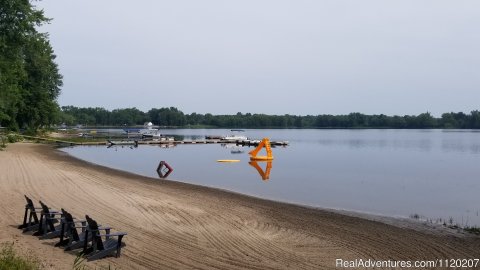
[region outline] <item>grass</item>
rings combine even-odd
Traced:
[[[480,227],[476,227],[475,226],[471,227],[465,227],[464,229],[466,232],[478,235],[480,235]]]
[[[20,254],[16,251],[14,247],[14,243],[2,243],[0,251],[0,270],[40,270],[44,268],[38,259],[32,256]],[[109,264],[107,265],[95,266],[95,268],[92,268],[86,265],[85,264],[85,259],[81,252],[76,258],[72,266],[72,270],[112,270],[117,269]]]
[[[15,251],[13,243],[3,243],[0,252],[0,270],[33,270],[42,269],[40,262],[36,258],[29,256],[24,256],[20,255]]]
[[[460,224],[456,222],[455,221],[453,217],[449,217],[448,219],[444,219],[440,218],[433,220],[435,219],[428,219],[424,220],[425,222],[433,224],[440,224],[444,227],[452,229],[461,231],[462,230],[465,232],[477,235],[480,235],[480,227],[474,226],[469,226],[468,224],[468,220],[464,223],[462,217],[462,223]],[[422,216],[416,213],[415,213],[408,216],[412,219],[418,220],[422,219]]]
[[[83,263],[85,262],[85,258],[82,257],[83,254],[81,252],[80,255],[79,253],[74,261],[73,268],[75,270],[86,270],[90,269]]]
[[[47,137],[38,137],[26,136],[26,135],[22,137],[24,138],[37,143],[43,142],[41,143],[72,143],[77,144],[81,143],[98,142],[104,142],[107,140],[104,138],[94,138],[74,137],[65,137],[61,138]]]
[[[73,268],[71,269],[76,270],[92,270],[92,268],[86,265],[85,264],[85,258],[84,258],[82,253],[79,253],[74,261]],[[100,266],[94,268],[94,270],[114,270],[117,268],[114,268],[109,264],[105,266],[104,265]]]
[[[79,143],[92,142],[104,142],[108,139],[104,137],[103,138],[99,137],[65,137],[63,138],[51,138],[49,139],[55,140],[55,139],[67,142]]]

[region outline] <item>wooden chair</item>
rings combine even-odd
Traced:
[[[43,208],[36,208],[33,203],[33,202],[28,196],[24,195],[26,200],[25,210],[24,214],[23,223],[17,227],[20,229],[23,229],[23,232],[34,230],[38,229],[39,223],[40,223],[37,214],[37,212],[41,210]]]
[[[111,233],[111,227],[99,227],[98,223],[87,215],[86,218],[88,224],[88,228],[86,232],[84,246],[83,254],[86,256],[88,261],[99,259],[107,256],[115,254],[115,257],[119,257],[121,254],[122,243],[122,239],[127,233],[123,232],[119,232]],[[92,242],[90,247],[88,247],[88,234],[92,234],[91,242]],[[100,231],[106,231],[103,235]],[[102,239],[104,236],[105,240]]]
[[[87,224],[86,220],[75,220],[71,214],[67,211],[62,208],[61,210],[63,214],[64,220],[62,224],[59,242],[54,246],[63,246],[66,251],[75,249],[82,248],[84,244],[86,231],[87,229]],[[80,233],[76,230],[80,228]]]
[[[64,219],[62,217],[62,213],[51,209],[40,200],[40,204],[42,207],[41,215],[39,224],[38,231],[32,235],[38,236],[42,239],[47,239],[56,237],[60,236],[61,230],[61,225],[54,226],[56,225],[54,224],[59,222],[59,220],[64,223]]]

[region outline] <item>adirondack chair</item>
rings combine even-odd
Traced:
[[[56,237],[60,236],[61,230],[61,224],[56,226],[55,227],[55,223],[58,223],[60,217],[60,221],[63,222],[62,213],[51,209],[41,201],[39,202],[42,207],[39,228],[38,226],[38,231],[32,235],[38,236],[42,239],[47,239]]]
[[[81,248],[84,246],[85,237],[87,226],[86,220],[75,220],[71,214],[67,211],[62,208],[61,210],[64,217],[64,221],[62,225],[60,236],[60,241],[54,246],[63,246],[65,251]],[[87,241],[91,238],[91,233],[90,236],[87,236]],[[81,229],[79,233],[76,229]]]
[[[94,237],[96,231],[105,231],[107,235],[108,234],[109,234],[112,228],[107,226],[102,226],[97,223],[95,224],[98,228],[98,230],[93,231],[90,226],[91,223],[92,225],[95,221],[92,219],[87,215],[86,216],[87,226],[86,231],[84,237],[84,244],[82,254],[87,255],[93,252],[94,248],[93,245],[93,235]]]
[[[115,258],[121,256],[122,239],[127,233],[123,232],[119,232],[111,233],[111,227],[99,227],[98,223],[87,215],[86,218],[88,225],[88,229],[86,232],[86,239],[88,239],[88,235],[92,234],[91,242],[92,242],[90,247],[88,247],[88,241],[84,241],[84,247],[83,254],[87,257],[87,261],[91,261],[115,254]],[[100,231],[105,231],[105,233],[101,235]],[[102,236],[106,239],[103,241]],[[117,237],[115,239],[111,237]]]
[[[25,211],[23,221],[23,223],[17,227],[20,229],[23,229],[23,232],[34,230],[38,229],[39,223],[40,223],[37,214],[42,208],[36,208],[33,203],[33,202],[28,196],[24,195],[26,200]]]

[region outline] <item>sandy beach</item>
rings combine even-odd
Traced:
[[[25,201],[23,195],[29,195],[37,204],[39,199],[56,209],[64,208],[81,219],[86,213],[101,223],[129,233],[124,239],[126,244],[121,257],[104,259],[88,265],[100,265],[111,264],[120,269],[335,269],[335,260],[371,259],[378,260],[427,260],[459,258],[480,258],[480,240],[478,236],[419,226],[400,226],[394,222],[385,223],[352,215],[344,215],[335,211],[316,209],[259,199],[215,189],[144,177],[99,166],[75,159],[47,145],[24,143],[9,144],[5,151],[0,151],[0,242],[15,242],[15,247],[39,258],[47,269],[71,269],[76,252],[65,252],[61,249],[53,247],[57,240],[40,240],[30,234],[24,234],[15,227],[22,222]]]

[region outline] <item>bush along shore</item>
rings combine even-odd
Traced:
[[[0,270],[32,270],[43,269],[42,265],[36,257],[20,254],[14,249],[14,243],[2,243],[0,251]]]

